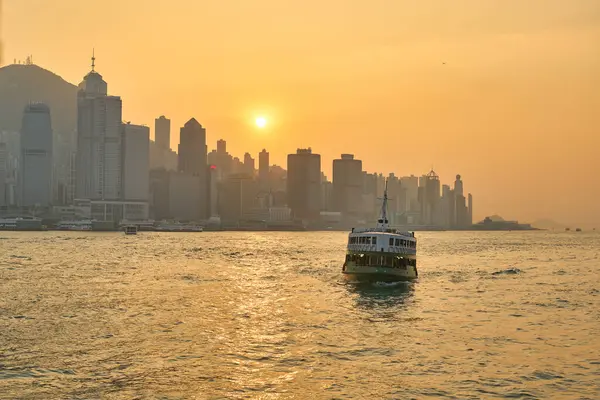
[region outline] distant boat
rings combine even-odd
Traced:
[[[565,228],[565,231],[570,231],[570,228]]]
[[[133,225],[129,225],[124,227],[124,231],[126,235],[136,235],[137,233],[137,226]]]
[[[576,228],[576,232],[580,232],[583,230],[580,228]]]
[[[417,242],[413,232],[401,232],[395,229],[390,229],[388,225],[387,212],[387,180],[386,183],[381,212],[376,228],[369,228],[353,229],[348,237],[347,252],[342,271],[348,277],[362,281],[378,281],[382,282],[407,281],[417,279],[416,254]]]
[[[77,221],[62,221],[57,224],[56,227],[58,230],[71,231],[92,231],[92,220],[79,220]]]

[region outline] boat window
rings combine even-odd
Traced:
[[[372,237],[371,239],[371,243],[372,245],[376,245],[377,243],[377,237]]]
[[[392,246],[394,245],[394,240],[395,239],[391,238],[389,240],[389,245]]]
[[[395,239],[395,246],[399,246],[400,244],[400,239]]]
[[[366,242],[367,245],[371,244],[371,240],[370,240],[371,238],[369,237],[367,237],[365,238]]]

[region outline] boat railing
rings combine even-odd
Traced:
[[[384,229],[380,228],[353,228],[351,233],[388,233],[397,234],[409,237],[414,237],[414,232],[405,231],[401,231],[391,228]]]

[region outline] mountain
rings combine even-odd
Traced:
[[[53,129],[56,133],[65,134],[71,134],[76,131],[77,119],[77,86],[66,81],[57,75],[36,65],[22,65],[14,64],[0,68],[0,131],[4,130],[16,132],[20,131],[23,112],[26,105],[32,102],[44,102],[50,107]]]

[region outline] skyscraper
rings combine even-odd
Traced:
[[[409,211],[416,212],[419,210],[418,193],[419,181],[418,177],[413,175],[409,176],[400,178],[400,182],[402,187],[406,189],[407,193],[407,207]]]
[[[245,153],[244,158],[244,165],[245,173],[251,176],[255,175],[254,174],[255,168],[255,161],[249,153]]]
[[[20,191],[19,202],[21,206],[29,207],[38,206],[49,206],[52,201],[52,166],[53,134],[49,107],[44,104],[29,104],[25,109],[22,122],[21,135],[21,152]]]
[[[150,132],[148,127],[128,123],[123,125],[123,188],[124,200],[139,201],[148,201],[149,195],[149,138]]]
[[[463,185],[463,181],[461,179],[461,175],[456,175],[456,178],[454,186],[455,204],[455,219],[457,228],[464,228],[470,226],[469,219],[469,211],[467,205],[467,201],[464,195]]]
[[[192,117],[180,130],[179,158],[178,167],[180,174],[175,174],[170,177],[171,209],[174,217],[184,220],[202,220],[207,217],[209,196],[206,131],[196,119]]]
[[[352,215],[356,217],[362,208],[362,188],[363,184],[362,165],[362,161],[354,159],[354,155],[350,154],[342,154],[340,159],[333,160],[333,198],[334,210],[343,213],[344,217]]]
[[[440,193],[440,182],[439,177],[432,169],[427,175],[423,176],[422,181],[420,185],[423,189],[421,199],[421,211],[422,223],[429,225],[441,224],[442,220],[439,207]]]
[[[468,196],[468,214],[467,225],[470,226],[473,224],[473,198],[471,193],[469,193]]]
[[[76,171],[76,197],[80,199],[105,200],[119,200],[122,196],[122,137],[121,133],[122,113],[122,102],[119,96],[107,96],[107,84],[99,73],[95,72],[95,58],[92,56],[92,71],[85,76],[79,87],[78,98],[78,113]]]
[[[207,158],[206,131],[196,119],[192,118],[181,128],[180,133],[179,156],[178,171],[190,174],[202,176],[206,175],[207,171]]]
[[[221,139],[217,141],[217,152],[222,154],[226,154],[227,152],[227,148],[226,141],[222,139]]]
[[[269,154],[264,148],[259,154],[259,181],[261,182],[261,186],[264,190],[268,187],[269,175]]]
[[[463,196],[463,183],[461,179],[461,175],[457,173],[456,178],[454,185],[454,191],[457,196]]]
[[[321,160],[320,155],[312,153],[312,149],[298,149],[296,154],[289,154],[287,162],[288,169],[287,184],[287,194],[288,204],[292,211],[293,218],[307,220],[316,220],[319,218],[321,206]]]
[[[170,149],[170,138],[171,120],[166,118],[164,115],[156,119],[155,120],[155,141],[157,146],[162,149]]]

